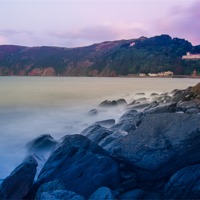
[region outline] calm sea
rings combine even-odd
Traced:
[[[174,89],[183,89],[198,83],[199,79],[181,79],[165,78],[163,79],[157,78],[89,78],[81,77],[77,78],[73,77],[0,77],[0,164],[0,179],[5,178],[23,159],[26,153],[25,144],[32,139],[42,134],[50,134],[57,139],[67,134],[78,134],[80,131],[96,121],[113,118],[117,120],[124,112],[122,106],[114,109],[103,110],[96,116],[88,116],[88,111],[94,108],[98,108],[98,104],[105,99],[111,100],[123,98],[130,102],[134,99],[134,95],[139,92],[144,92],[147,96],[153,92],[161,93],[170,91]]]

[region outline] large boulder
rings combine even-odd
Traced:
[[[44,155],[48,152],[50,152],[54,150],[55,150],[56,147],[58,143],[57,142],[51,135],[47,134],[44,134],[34,139],[27,143],[27,149],[29,154],[33,154],[34,153],[39,154],[37,153]]]
[[[140,126],[136,130],[124,137],[117,139],[114,143],[108,150],[114,157],[122,162],[127,164],[131,169],[135,171],[139,179],[144,182],[147,181],[155,181],[164,178],[168,177],[178,170],[186,166],[200,162],[200,115],[194,115],[171,113],[165,113],[163,114],[150,114],[145,117],[142,122]]]
[[[21,199],[26,196],[26,195],[30,190],[32,186],[36,172],[37,163],[34,157],[32,156],[28,156],[23,162],[22,164],[15,168],[13,172],[5,179],[3,181],[0,188],[0,198],[3,199]]]
[[[182,169],[175,173],[170,179],[165,188],[165,193],[166,199],[200,199],[200,164],[192,166],[190,166]]]
[[[102,187],[100,188],[93,193],[89,198],[88,200],[115,200],[115,198],[112,191],[111,192],[110,188],[104,187]]]
[[[107,120],[103,120],[95,122],[95,124],[96,124],[106,127],[110,127],[115,124],[115,120],[113,119],[105,119]]]
[[[85,136],[93,142],[98,143],[103,139],[113,133],[113,131],[104,127],[101,126],[97,124],[93,124],[95,125],[90,126],[83,130],[80,134]]]
[[[110,107],[122,105],[126,105],[128,103],[124,100],[126,99],[117,99],[119,100],[115,100],[109,101],[111,100],[106,100],[100,103],[99,106],[100,107]]]
[[[71,136],[66,136],[64,140],[61,144],[56,150],[49,158],[45,164],[34,187],[36,191],[38,187],[43,184],[57,179],[63,182],[65,186],[66,190],[73,191],[80,195],[82,195],[87,198],[97,189],[102,186],[106,186],[113,189],[119,187],[119,167],[117,163],[109,156],[107,152],[84,136],[80,135],[69,135]]]
[[[43,192],[41,195],[41,199],[39,200],[85,200],[85,198],[84,197],[77,194],[71,191],[63,190],[57,190],[53,191]]]

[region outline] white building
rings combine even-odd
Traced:
[[[182,59],[189,60],[193,59],[192,60],[200,59],[200,54],[190,54],[189,51],[186,55],[182,56]]]

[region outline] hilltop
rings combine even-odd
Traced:
[[[129,74],[148,73],[155,73],[163,71],[173,71],[175,74],[190,75],[195,68],[200,73],[200,61],[196,60],[190,61],[181,59],[187,52],[194,53],[200,53],[200,45],[194,46],[189,42],[183,39],[177,38],[172,38],[167,35],[162,35],[149,38],[141,37],[137,39],[113,41],[109,41],[96,44],[90,46],[74,48],[52,47],[45,46],[41,47],[30,47],[10,45],[0,45],[0,75],[43,76],[104,76],[125,76]]]

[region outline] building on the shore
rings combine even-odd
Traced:
[[[173,76],[173,72],[171,71],[165,71],[167,72],[162,72],[155,74],[157,73],[152,74],[152,73],[147,74],[152,77],[168,77]]]
[[[139,77],[145,77],[147,75],[143,73],[139,73]]]
[[[190,54],[190,53],[189,51],[186,55],[182,56],[182,59],[189,60],[196,60],[200,59],[200,54]]]

